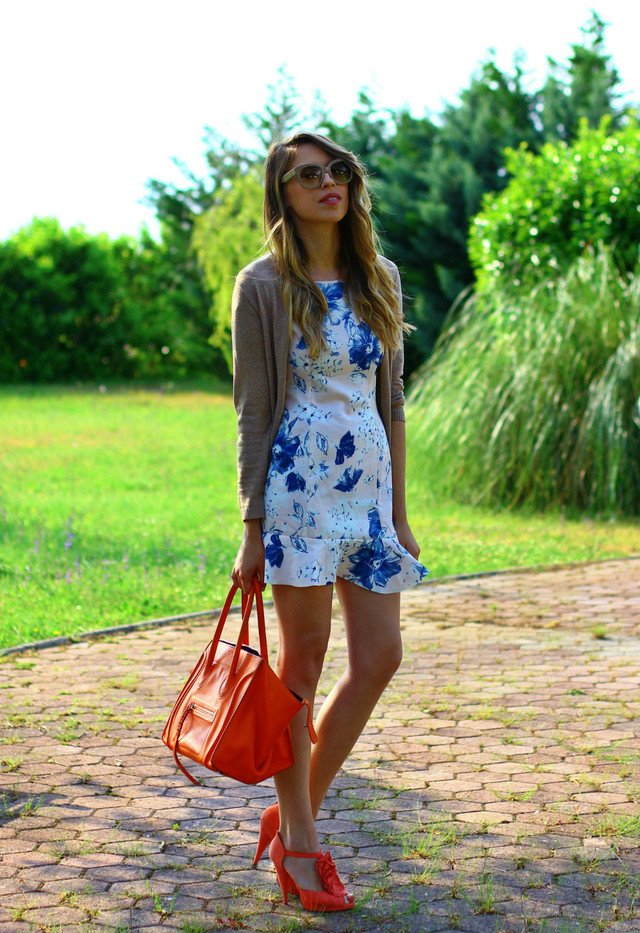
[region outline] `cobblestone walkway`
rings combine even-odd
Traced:
[[[640,558],[543,571],[435,581],[403,593],[405,660],[319,814],[321,837],[359,899],[356,911],[316,916],[282,904],[268,859],[251,869],[260,810],[274,798],[272,781],[253,788],[208,774],[208,788],[193,787],[178,771],[159,737],[172,701],[209,637],[210,623],[186,624],[3,658],[0,668],[2,722],[0,840],[0,931],[178,930],[187,933],[225,929],[265,931],[460,931],[501,933],[640,930]],[[335,626],[321,693],[326,693],[344,665],[343,631],[335,599]],[[267,619],[275,648],[273,609]]]

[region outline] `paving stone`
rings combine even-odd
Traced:
[[[402,619],[405,659],[326,799],[318,821],[322,846],[331,850],[341,873],[363,903],[353,915],[306,916],[296,899],[284,906],[268,858],[252,868],[260,814],[275,798],[274,779],[248,787],[194,765],[205,786],[193,788],[179,772],[159,737],[172,703],[210,633],[210,620],[31,653],[37,666],[16,676],[16,687],[2,693],[6,714],[19,713],[25,697],[36,700],[30,711],[34,728],[6,729],[15,755],[26,759],[19,771],[1,775],[7,817],[0,827],[0,933],[42,928],[86,933],[86,906],[100,912],[90,920],[93,930],[184,930],[187,920],[265,932],[286,924],[333,933],[378,933],[383,928],[415,933],[523,933],[526,917],[531,928],[590,931],[594,915],[609,933],[640,931],[640,908],[627,879],[640,876],[640,837],[598,834],[612,819],[637,815],[640,753],[640,598],[636,595],[640,558],[531,572],[429,582],[402,594]],[[334,599],[335,620],[315,711],[345,667],[345,651],[339,603]],[[82,714],[84,728],[71,746],[51,742],[73,712]],[[485,888],[492,878],[495,914],[474,914],[473,905]],[[589,634],[593,617],[606,618],[611,637],[599,644]],[[109,686],[132,673],[139,675],[134,693]],[[272,655],[278,638],[273,606],[266,611]],[[102,716],[99,706],[112,708],[136,723],[132,726]],[[55,686],[74,677],[74,698]]]

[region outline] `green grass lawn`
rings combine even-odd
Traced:
[[[117,624],[220,606],[230,586],[230,573],[243,531],[236,496],[235,415],[228,386],[212,383],[193,387],[138,388],[133,386],[0,388],[0,647]],[[596,522],[554,514],[496,513],[441,501],[430,481],[428,464],[416,462],[411,445],[411,410],[408,414],[408,484],[409,518],[431,578],[450,574],[545,563],[591,560],[640,553],[640,522]]]

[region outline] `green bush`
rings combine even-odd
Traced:
[[[122,348],[128,337],[128,327],[122,313],[124,297],[121,271],[111,252],[107,235],[92,237],[79,227],[64,231],[56,219],[47,218],[35,220],[0,246],[0,379],[4,382],[42,382],[80,378],[99,378],[103,375],[131,376],[133,369]]]
[[[469,239],[470,258],[477,277],[477,288],[480,293],[489,292],[497,285],[501,288],[529,288],[537,282],[565,273],[569,265],[590,247],[602,242],[615,247],[618,263],[625,269],[632,268],[637,258],[640,239],[640,124],[633,119],[626,127],[613,133],[609,132],[610,118],[603,118],[598,129],[590,129],[583,119],[577,139],[571,146],[561,142],[545,145],[537,156],[523,146],[516,150],[506,150],[506,168],[512,177],[503,192],[484,196],[482,211],[472,220]]]
[[[429,484],[460,501],[494,507],[531,506],[538,509],[563,505],[597,514],[638,516],[640,507],[640,262],[633,275],[617,270],[609,250],[603,248],[580,257],[568,271],[519,294],[495,286],[481,301],[474,295],[453,309],[433,354],[418,373],[407,399],[409,406],[415,406],[416,444],[429,466]]]
[[[208,340],[210,328],[205,297],[184,278],[168,248],[154,242],[144,229],[139,242],[126,236],[112,241],[106,234],[90,235],[81,226],[64,231],[55,218],[35,219],[0,246],[0,383],[38,383],[119,378],[174,378],[227,371],[221,353],[213,349]]]
[[[209,374],[228,376],[223,355],[211,346],[207,296],[193,277],[185,272],[170,246],[166,242],[156,243],[144,229],[138,242],[128,237],[122,237],[113,242],[113,250],[122,269],[126,296],[123,309],[131,327],[123,350],[133,364],[135,378],[181,378]]]

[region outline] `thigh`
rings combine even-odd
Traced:
[[[288,651],[322,650],[326,649],[331,631],[331,624],[333,585],[311,586],[298,587],[284,584],[272,584],[271,587],[278,624],[281,647]]]
[[[400,627],[400,593],[380,593],[369,590],[340,576],[336,581],[336,590],[343,614],[350,663],[383,653],[401,656],[402,646]]]

